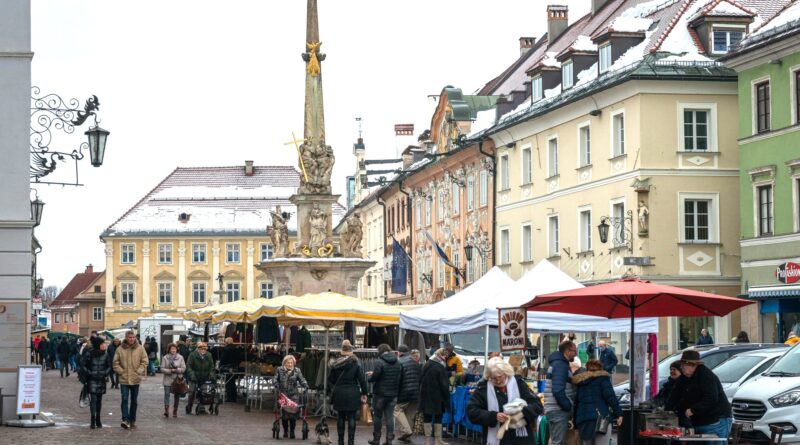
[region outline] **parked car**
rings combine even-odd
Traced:
[[[734,395],[741,386],[747,381],[763,373],[781,356],[787,351],[787,348],[770,348],[768,349],[761,349],[737,354],[715,367],[713,371],[719,379],[729,401],[732,401]]]
[[[754,350],[773,348],[787,348],[785,344],[762,343],[740,343],[736,344],[728,344],[694,345],[684,350],[695,350],[699,352],[700,357],[708,368],[713,369],[724,361],[737,354]],[[679,360],[684,351],[679,351],[659,361],[658,368],[658,383],[659,389],[666,381],[669,375],[669,365],[676,360]],[[627,392],[629,384],[627,380],[618,384],[614,388],[615,392],[620,399],[620,404],[626,409],[630,404],[629,394]],[[650,380],[648,372],[645,387],[646,394],[650,395],[649,384]]]
[[[735,394],[732,403],[734,421],[742,427],[741,441],[755,443],[768,443],[771,432],[769,427],[776,426],[784,428],[782,443],[800,443],[798,431],[800,424],[800,346],[795,345],[779,358],[767,371],[744,383]]]

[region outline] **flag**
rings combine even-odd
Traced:
[[[392,283],[391,287],[392,293],[405,295],[407,291],[407,283],[408,257],[403,247],[399,244],[397,240],[393,238],[392,253],[392,268],[391,273]]]
[[[435,241],[429,233],[428,231],[423,229],[428,240],[429,240],[437,254],[444,263],[455,270],[456,280],[456,285],[459,286],[459,274],[460,274],[458,266],[452,263],[442,248]]]

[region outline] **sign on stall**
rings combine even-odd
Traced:
[[[523,308],[505,308],[498,310],[500,349],[502,351],[522,350],[526,348],[526,342],[527,330],[526,325],[527,319],[527,311]]]
[[[37,414],[40,412],[41,392],[41,374],[42,368],[39,366],[28,366],[20,365],[18,369],[17,403],[16,414],[21,415]]]

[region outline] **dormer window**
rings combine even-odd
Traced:
[[[722,28],[714,27],[712,32],[713,42],[712,50],[714,54],[725,54],[729,52],[730,47],[736,45],[742,40],[744,33],[744,28]]]
[[[604,45],[599,47],[599,73],[603,73],[607,71],[612,64],[612,47],[610,42]]]
[[[543,99],[542,81],[542,76],[537,76],[532,79],[532,99],[534,102]]]
[[[561,67],[562,71],[562,89],[567,89],[573,86],[573,63],[570,59],[570,61],[564,62]]]

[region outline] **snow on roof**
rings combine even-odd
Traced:
[[[483,131],[484,130],[494,125],[496,121],[496,114],[497,114],[495,109],[489,109],[489,110],[478,111],[475,121],[472,124],[470,128],[470,133],[468,136],[468,138]]]
[[[747,10],[743,7],[739,5],[730,3],[727,1],[721,1],[715,5],[709,10],[704,14],[710,16],[750,16],[755,14]]]
[[[672,28],[664,38],[657,50],[677,54],[681,54],[694,52],[698,52],[698,48],[691,35],[688,31],[690,18],[694,16],[701,8],[707,5],[708,0],[699,0],[688,6],[682,15],[680,15]]]
[[[592,42],[589,36],[583,35],[579,35],[575,42],[571,46],[572,49],[576,51],[597,51],[597,45]]]
[[[290,196],[296,192],[297,187],[278,187],[267,185],[253,187],[229,186],[212,187],[202,186],[179,186],[167,188],[159,191],[153,194],[152,199],[162,200],[177,199],[193,199],[199,197],[203,199],[224,198],[247,198],[252,199],[256,197],[266,198],[280,196]]]
[[[556,59],[557,53],[555,52],[547,52],[541,62],[543,66],[559,68],[561,67],[561,63]]]
[[[766,32],[800,19],[800,1],[795,1],[795,3],[785,9],[765,24],[751,33],[751,36],[755,36]]]
[[[650,27],[653,21],[651,19],[640,17],[622,16],[613,20],[610,27],[613,31],[622,32],[644,32]]]
[[[646,17],[675,3],[683,0],[652,0],[647,2],[641,3],[626,9],[620,14],[620,17]]]

